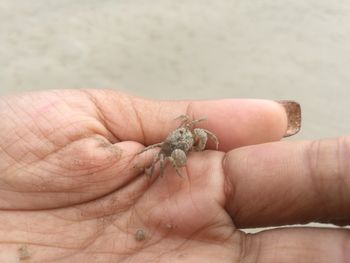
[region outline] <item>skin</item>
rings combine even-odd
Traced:
[[[296,227],[268,230],[250,236],[239,230],[248,227],[285,225],[318,221],[346,225],[350,223],[350,141],[349,137],[318,141],[279,141],[286,132],[287,118],[283,108],[275,102],[255,100],[185,101],[150,101],[109,90],[66,90],[15,95],[0,98],[0,262],[215,262],[346,262],[350,257],[350,234],[348,229]],[[152,163],[154,151],[137,155],[144,147],[162,141],[177,126],[172,119],[183,114],[196,117],[207,116],[209,120],[198,125],[215,133],[220,141],[219,151],[190,152],[183,179],[170,167],[165,167],[164,176],[147,177],[143,170]],[[208,142],[209,149],[214,149],[213,142]]]

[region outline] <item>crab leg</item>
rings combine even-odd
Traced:
[[[197,123],[203,121],[207,120],[207,118],[205,117],[199,119],[191,120],[191,118],[189,116],[185,115],[181,115],[174,120],[178,120],[178,119],[182,121],[181,125],[179,126],[181,127],[185,126],[189,128],[190,127],[191,127]]]
[[[156,143],[158,144],[149,145],[151,146],[146,147],[138,153],[136,154],[140,154],[146,151],[157,147],[161,147],[163,143]]]
[[[158,154],[157,157],[155,157],[153,161],[151,166],[145,170],[146,174],[150,176],[151,178],[152,176],[153,175],[156,163],[161,159],[161,154]]]
[[[160,176],[163,176],[164,172],[164,163],[165,161],[164,154],[159,154],[160,166]]]

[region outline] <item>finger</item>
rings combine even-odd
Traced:
[[[264,231],[257,234],[246,236],[242,252],[241,262],[262,262],[279,263],[283,262],[287,263],[302,262],[312,263],[333,262],[346,262],[350,257],[350,230],[344,229],[306,228],[287,228],[285,229],[277,229]]]
[[[199,122],[198,126],[206,129],[216,134],[219,140],[219,148],[224,151],[244,145],[253,144],[270,141],[278,140],[285,135],[290,135],[295,133],[299,130],[300,124],[300,108],[298,104],[292,102],[286,103],[278,103],[274,101],[234,99],[203,101],[154,101],[138,98],[108,90],[104,91],[89,90],[87,91],[95,103],[108,129],[120,140],[134,140],[147,145],[156,143],[162,141],[170,131],[176,128],[180,123],[174,119],[181,115],[188,115],[193,118],[207,117],[207,121]],[[215,143],[211,142],[210,148],[215,148]]]
[[[224,169],[229,187],[227,207],[235,222],[240,227],[246,227],[304,223],[313,221],[341,223],[350,222],[350,167],[348,161],[350,157],[350,137],[337,138],[339,139],[308,142],[278,142],[246,147],[234,150],[229,153],[224,163]]]

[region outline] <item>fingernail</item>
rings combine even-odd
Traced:
[[[281,105],[282,105],[286,112],[288,120],[287,128],[284,137],[288,137],[294,135],[299,132],[299,131],[301,127],[301,109],[300,104],[294,101],[286,100],[278,100],[280,101],[276,101]]]

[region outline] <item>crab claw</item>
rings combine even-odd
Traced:
[[[193,147],[195,151],[202,151],[205,149],[208,137],[215,143],[216,149],[217,151],[219,142],[215,134],[209,131],[204,129],[197,128],[193,130],[195,144]]]

